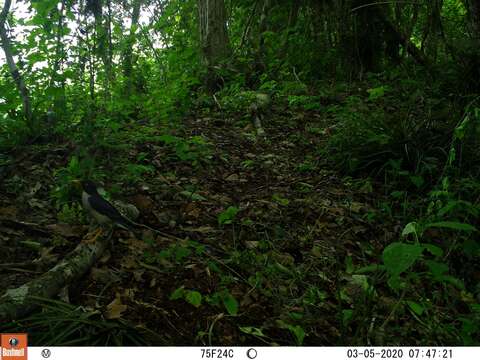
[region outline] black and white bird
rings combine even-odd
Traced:
[[[101,226],[117,226],[126,230],[132,230],[135,228],[135,224],[124,216],[108,201],[99,194],[97,187],[91,180],[84,180],[82,181],[75,181],[75,183],[80,184],[82,188],[82,205],[84,209],[92,219],[93,219]],[[95,237],[95,239],[99,236],[99,232]]]
[[[140,229],[147,229],[162,236],[177,239],[156,229],[150,227],[146,225],[137,223],[129,219],[123,215],[108,201],[101,196],[98,192],[97,186],[92,181],[88,180],[79,181],[75,179],[74,183],[81,185],[82,191],[82,205],[85,211],[102,227],[109,226],[116,226],[132,232],[137,236]],[[92,240],[88,240],[88,242],[93,241],[102,233],[100,231]],[[134,209],[137,213],[138,216],[138,210]]]

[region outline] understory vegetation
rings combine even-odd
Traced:
[[[0,332],[28,332],[30,345],[377,345],[480,345],[480,2],[476,0],[442,0],[407,2],[288,0],[5,0],[0,17],[0,193],[0,288]],[[89,179],[100,185],[102,195],[117,206],[133,210],[136,222],[149,226],[136,233],[114,228],[107,245],[79,276],[68,281],[49,278],[45,274],[79,247],[98,246],[87,243],[90,219],[72,182]],[[10,301],[23,285],[43,277],[51,297],[30,289],[20,311]]]

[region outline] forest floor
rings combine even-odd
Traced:
[[[328,123],[320,114],[276,109],[265,118],[266,140],[256,138],[248,121],[227,121],[218,115],[190,117],[185,124],[184,135],[202,136],[208,143],[208,156],[182,161],[172,156],[172,149],[154,141],[132,142],[125,153],[110,155],[113,163],[127,158],[134,163],[141,157],[141,163],[154,168],[131,186],[122,187],[114,170],[103,168],[110,176],[103,181],[106,192],[115,186],[120,189],[114,197],[135,205],[140,211],[139,221],[172,236],[163,238],[145,229],[140,238],[126,231],[116,230],[113,235],[113,245],[79,282],[71,285],[61,299],[72,304],[75,311],[91,314],[91,324],[71,330],[76,337],[84,336],[83,344],[93,344],[108,323],[120,324],[116,333],[151,330],[143,338],[147,344],[166,345],[199,345],[296,344],[315,345],[415,343],[416,322],[398,317],[386,320],[399,299],[380,284],[375,290],[381,292],[373,304],[365,291],[367,278],[353,273],[353,269],[377,263],[385,246],[400,236],[401,228],[398,224],[385,222],[378,209],[383,197],[379,189],[366,180],[345,178],[327,166],[319,151],[326,139]],[[61,223],[51,193],[56,188],[57,170],[66,167],[76,148],[71,143],[37,145],[25,148],[13,155],[14,166],[3,172],[0,190],[0,251],[3,255],[0,282],[1,289],[16,288],[46,270],[30,266],[37,257],[52,266],[79,243],[88,230],[86,223]],[[125,335],[119,343],[132,344]],[[66,332],[73,324],[65,323]]]

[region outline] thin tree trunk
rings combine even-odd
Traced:
[[[257,51],[255,57],[255,70],[258,72],[264,72],[266,68],[265,63],[265,38],[264,33],[266,32],[268,23],[268,16],[271,6],[271,0],[264,0],[264,3],[262,9],[259,26],[259,43]]]
[[[112,83],[114,79],[113,64],[113,48],[112,35],[112,31],[111,26],[112,22],[111,1],[107,0],[107,4],[108,12],[107,20],[108,42],[108,58],[109,72],[108,74],[110,83]]]
[[[22,100],[24,116],[27,122],[27,126],[33,131],[33,120],[31,106],[31,102],[29,96],[29,92],[13,58],[13,53],[10,40],[7,33],[5,25],[11,4],[11,0],[6,0],[0,16],[0,34],[1,46],[4,51],[7,63],[12,77],[20,94]]]
[[[478,43],[480,46],[480,0],[467,0],[470,30],[471,35]]]
[[[239,47],[239,49],[243,48],[243,46],[249,33],[252,21],[256,12],[257,6],[259,2],[259,0],[256,0],[253,7],[251,12],[246,23],[245,27],[241,40]]]
[[[135,0],[133,3],[130,32],[127,38],[126,48],[124,53],[123,60],[123,71],[125,78],[127,84],[126,89],[127,94],[130,94],[132,89],[132,85],[133,81],[131,80],[133,68],[133,47],[135,43],[135,33],[138,26],[138,22],[142,3],[142,0]]]
[[[50,88],[59,88],[58,84],[59,74],[63,63],[64,57],[64,47],[62,39],[63,29],[64,12],[65,6],[65,0],[61,0],[61,7],[59,11],[59,16],[57,28],[55,57],[50,82]],[[64,90],[65,88],[65,81],[62,76],[61,87],[63,91],[62,95],[60,99],[58,94],[55,91],[50,108],[50,112],[56,113],[59,111],[63,113],[64,112],[65,98]],[[55,115],[51,120],[58,118]],[[53,124],[49,124],[52,126]]]
[[[398,28],[395,25],[383,11],[380,11],[379,13],[384,24],[387,30],[393,34],[396,37],[397,41],[405,46],[407,52],[420,64],[429,67],[430,61],[421,50],[417,48],[415,44],[411,42],[403,32]]]
[[[283,41],[282,40],[282,45],[280,49],[278,58],[286,61],[287,56],[288,52],[289,40],[291,34],[292,34],[297,21],[300,8],[302,4],[301,1],[293,1],[289,14],[287,25]]]
[[[471,41],[471,45],[468,50],[462,51],[462,55],[465,71],[464,69],[465,83],[470,90],[474,91],[478,91],[480,87],[478,80],[480,76],[480,0],[467,0],[466,3],[468,11],[468,22]]]
[[[207,75],[205,80],[207,88],[210,92],[214,92],[221,87],[221,80],[217,74],[215,67],[221,64],[222,60],[226,59],[230,53],[229,41],[226,23],[226,13],[224,0],[198,0],[199,23],[200,41],[202,53],[202,61],[207,69]]]

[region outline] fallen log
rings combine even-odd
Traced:
[[[82,277],[102,255],[108,245],[112,234],[111,230],[108,234],[100,237],[93,243],[81,243],[60,262],[41,276],[15,289],[8,289],[5,294],[0,297],[0,322],[19,319],[27,315],[33,311],[38,307],[37,302],[32,300],[32,298],[46,298],[50,299],[57,295],[61,289]]]

